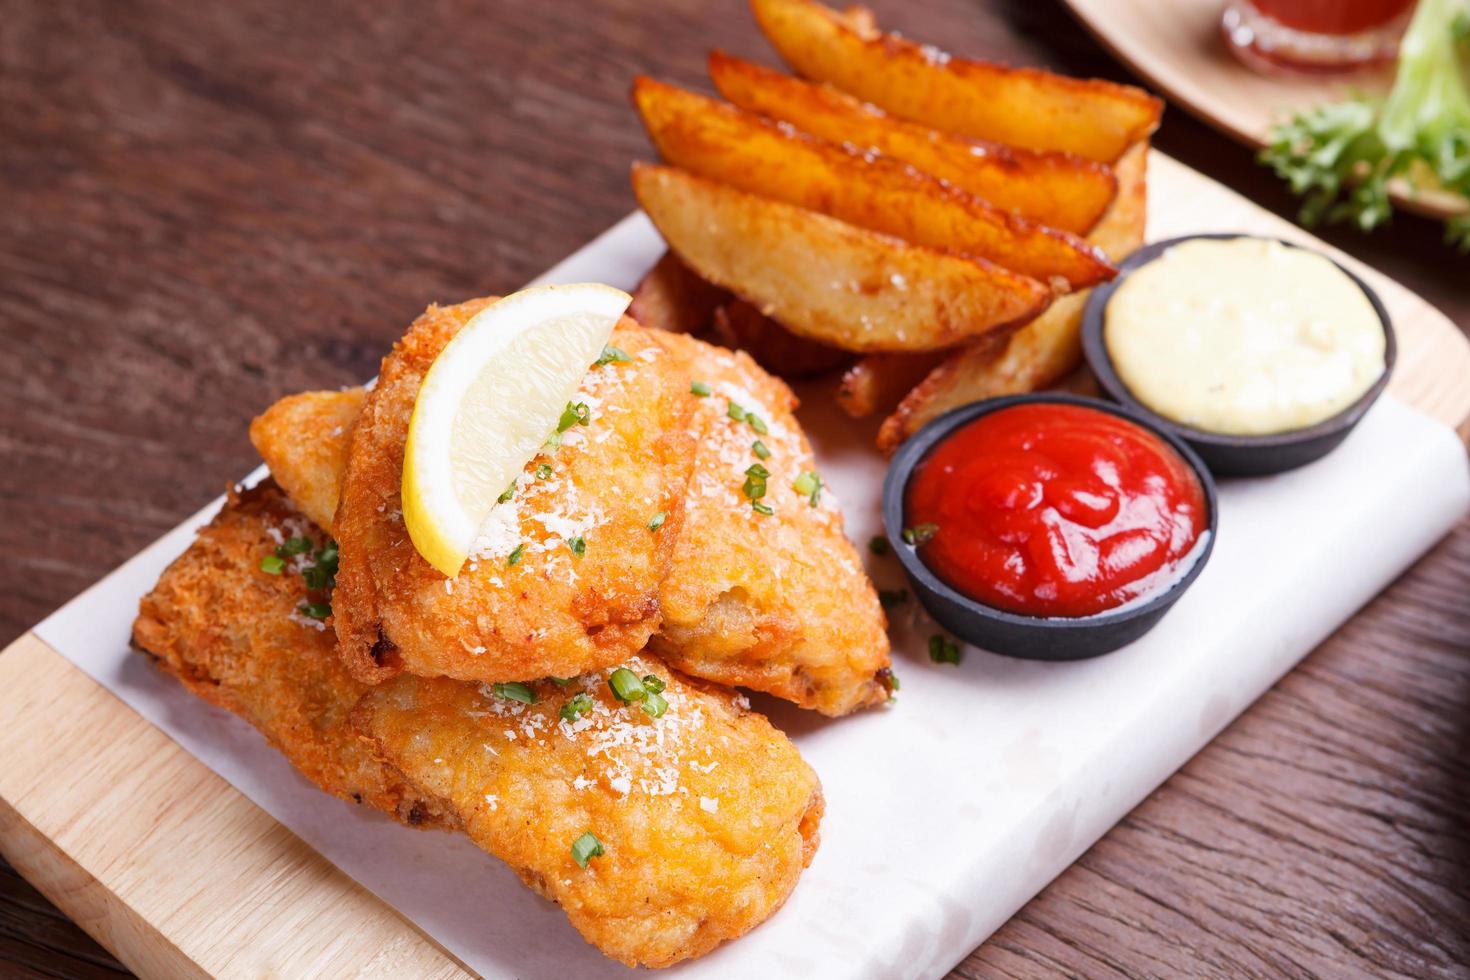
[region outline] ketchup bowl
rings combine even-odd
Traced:
[[[1060,661],[1090,658],[1130,644],[1156,625],[1199,575],[1211,554],[1217,529],[1217,494],[1212,476],[1197,454],[1179,438],[1130,408],[1096,399],[1054,392],[989,399],[956,409],[928,423],[900,447],[891,463],[884,484],[883,513],[888,540],[921,604],[940,625],[968,643],[997,654],[1028,659]],[[938,505],[948,517],[939,523],[922,519]]]

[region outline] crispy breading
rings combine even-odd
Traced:
[[[699,448],[685,509],[686,528],[660,592],[663,624],[651,647],[671,665],[696,677],[761,690],[833,716],[886,701],[890,693],[879,674],[890,665],[885,616],[855,548],[845,535],[842,514],[830,490],[803,493],[794,486],[803,473],[817,473],[812,451],[793,413],[797,403],[790,389],[740,352],[729,352],[684,336],[670,336],[665,343],[684,360],[691,379],[709,386],[711,395],[699,399],[693,423]],[[759,502],[772,508],[769,516],[756,511],[745,491],[749,468],[757,463],[768,473]],[[760,423],[731,418],[731,403],[757,416]],[[770,455],[761,460],[753,447],[758,439]]]
[[[681,336],[665,336],[663,342],[683,360],[688,378],[711,385],[711,397],[696,398],[692,426],[698,447],[685,508],[685,524],[658,596],[664,622],[652,648],[671,664],[694,676],[764,691],[834,716],[886,700],[889,691],[877,676],[889,663],[885,618],[855,550],[844,534],[842,518],[829,491],[823,489],[815,508],[791,486],[800,473],[817,469],[808,443],[791,411],[797,402],[789,389],[746,356]],[[321,462],[328,454],[263,453],[270,468],[318,497],[334,497],[340,473]],[[756,462],[768,468],[764,499],[776,511],[768,517],[755,512],[743,492],[745,469]],[[728,416],[731,399],[756,412],[770,431],[766,436]],[[282,436],[257,443],[290,451],[295,441]],[[764,462],[753,454],[757,438],[772,452]],[[268,418],[288,419],[287,413],[267,412]]]
[[[264,460],[291,460],[291,464],[272,471],[274,479],[306,516],[322,529],[333,525],[340,487],[340,473],[345,469],[351,428],[360,414],[368,392],[362,387],[337,391],[306,392],[280,399],[252,422],[249,429],[250,439]],[[331,480],[318,478],[323,473],[333,473]]]
[[[286,538],[307,537],[319,548],[326,536],[291,505],[280,489],[268,481],[253,489],[231,495],[227,504],[142,600],[132,642],[199,696],[248,720],[305,776],[331,795],[376,807],[410,825],[445,827],[457,823],[443,805],[405,784],[350,727],[349,712],[366,688],[351,677],[336,654],[335,635],[323,624],[299,613],[299,606],[322,597],[311,595],[293,561],[277,575],[262,571],[261,564]]]
[[[342,654],[356,677],[373,684],[402,672],[490,682],[573,675],[617,662],[641,649],[658,625],[657,590],[667,571],[682,520],[684,492],[690,467],[689,399],[674,359],[651,332],[624,318],[611,341],[631,358],[591,367],[575,399],[590,406],[591,423],[568,428],[558,449],[547,448],[525,466],[512,498],[494,508],[464,569],[450,581],[417,553],[402,520],[400,490],[407,427],[423,377],[450,338],[491,301],[475,300],[455,306],[428,308],[389,353],[352,434],[334,530],[342,551],[333,616]],[[569,542],[580,536],[586,553],[575,555]],[[648,525],[659,514],[666,515],[657,531]]]
[[[528,685],[536,704],[496,696],[491,686],[403,675],[370,691],[353,717],[379,747],[384,758],[429,793],[446,800],[476,844],[510,864],[526,884],[563,907],[573,925],[603,953],[628,965],[664,966],[701,955],[763,922],[785,901],[816,849],[823,802],[818,778],[787,739],[760,715],[748,711],[743,696],[684,679],[649,657],[630,657],[626,664],[637,676],[656,675],[666,684],[667,711],[656,719],[612,696],[605,670],[585,675],[562,687],[548,680]],[[579,867],[571,847],[585,833],[593,834],[605,852]],[[587,711],[565,721],[561,711],[576,698],[587,703]]]

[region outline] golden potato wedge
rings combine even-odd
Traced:
[[[836,396],[839,407],[851,417],[860,418],[891,409],[949,355],[944,350],[920,353],[868,354],[852,364],[843,374]]]
[[[641,76],[634,81],[633,98],[656,149],[668,164],[751,193],[829,215],[843,221],[922,245],[979,256],[1009,269],[1041,280],[1062,279],[1068,288],[1083,288],[1111,278],[1117,272],[1100,252],[1071,234],[1040,226],[996,208],[907,164],[876,154],[862,154],[811,136],[722,102]]]
[[[795,335],[745,301],[735,299],[716,310],[710,339],[724,346],[745,351],[767,370],[786,378],[800,378],[826,373],[843,366],[852,360],[851,353]]]
[[[980,343],[968,345],[951,354],[908,394],[880,428],[877,441],[880,450],[889,454],[926,422],[951,409],[985,398],[1037,390],[1056,383],[1076,370],[1082,359],[1080,329],[1088,291],[1060,297],[1045,312],[1007,337],[1003,345]],[[1146,172],[1148,144],[1143,140],[1122,157],[1116,167],[1121,187],[1117,199],[1089,238],[1106,249],[1115,261],[1123,260],[1144,242],[1146,227]]]
[[[707,282],[692,271],[672,252],[666,252],[634,289],[627,315],[646,327],[678,333],[700,334],[711,328],[716,310],[734,299],[729,292]]]
[[[710,76],[721,95],[740,108],[786,122],[820,139],[878,151],[944,180],[997,207],[1060,230],[1083,234],[1092,229],[1116,193],[1116,181],[1108,165],[1070,154],[1032,151],[968,139],[894,117],[830,86],[808,82],[714,50],[709,59]]]
[[[1104,81],[1068,78],[1040,70],[951,57],[937,49],[890,34],[867,35],[853,27],[850,19],[813,0],[750,0],[759,26],[783,59],[804,77],[833,85],[896,116],[962,135],[1030,149],[1069,152],[1107,163],[1115,161],[1127,147],[1150,134],[1158,125],[1163,103],[1139,89]]]
[[[1052,298],[1044,284],[976,258],[909,244],[818,213],[760,197],[673,168],[637,163],[631,172],[635,195],[671,248],[702,277],[737,294],[797,334],[828,345],[857,352],[927,350],[945,347],[1036,316]]]

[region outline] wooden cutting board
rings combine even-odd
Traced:
[[[0,654],[0,759],[0,851],[27,879],[128,966],[144,976],[261,976],[289,964],[294,975],[467,976],[464,966],[36,636],[28,632]],[[1470,342],[1441,314],[1395,282],[1334,252],[1378,290],[1395,321],[1400,355],[1390,394],[1466,435],[1470,428]],[[1323,244],[1207,178],[1156,152],[1151,158],[1150,239],[1200,231],[1246,231]]]

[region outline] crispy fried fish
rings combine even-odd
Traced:
[[[789,389],[746,356],[681,336],[663,335],[662,342],[678,356],[689,379],[710,386],[711,396],[696,398],[691,426],[698,446],[685,507],[685,524],[658,596],[664,622],[652,645],[666,661],[693,676],[764,691],[833,716],[887,700],[882,672],[890,663],[884,616],[829,491],[799,494],[794,485],[802,472],[816,471],[811,450],[792,412],[796,401]],[[348,404],[346,394],[317,393],[279,409],[274,406],[252,426],[252,437],[270,468],[285,485],[302,487],[303,499],[335,500],[341,473],[330,463],[340,452],[326,447],[309,456],[297,451],[298,440],[280,429],[296,426],[320,432],[325,426],[299,417],[291,406],[311,404],[335,419]],[[747,469],[757,462],[766,469],[764,502],[774,511],[769,516],[756,512],[744,492]],[[729,415],[731,402],[755,413],[766,434]],[[770,454],[763,460],[754,453],[757,439]]]
[[[325,624],[301,613],[301,607],[320,598],[312,595],[298,569],[313,560],[313,549],[290,559],[277,575],[263,570],[260,564],[288,540],[310,540],[315,550],[325,542],[325,535],[301,515],[269,480],[254,489],[232,494],[226,505],[141,602],[132,642],[199,696],[248,720],[304,775],[331,795],[376,807],[410,825],[447,827],[457,822],[443,804],[407,784],[392,768],[384,765],[349,725],[349,712],[366,688],[349,675],[336,652],[335,636]]]
[[[816,850],[823,804],[819,781],[790,742],[736,694],[682,678],[652,658],[637,656],[625,662],[635,677],[658,677],[667,708],[658,718],[612,695],[608,669],[583,675],[564,687],[548,680],[524,686],[534,704],[497,695],[492,686],[404,675],[371,690],[353,714],[357,723],[378,745],[384,759],[426,792],[445,800],[476,844],[509,863],[528,886],[562,906],[574,926],[606,955],[630,965],[662,967],[697,956],[752,929],[782,905]],[[583,846],[581,866],[572,845],[590,833]]]
[[[624,963],[660,966],[702,954],[764,921],[784,903],[816,849],[823,804],[819,780],[786,737],[748,707],[741,696],[685,679],[648,658],[632,656],[625,662],[636,678],[658,677],[665,709],[656,718],[638,702],[626,703],[612,695],[606,669],[562,684],[546,681],[497,693],[495,685],[405,675],[373,689],[354,681],[334,652],[333,632],[299,611],[302,604],[331,598],[307,589],[302,572],[316,557],[311,550],[272,575],[260,562],[290,539],[325,540],[272,483],[236,495],[143,601],[134,641],[193,692],[250,720],[307,776],[333,795],[369,803],[408,823],[465,830],[484,849],[509,863],[531,887],[564,907],[573,924],[599,949]],[[570,845],[590,832],[604,851],[580,867]]]
[[[362,387],[337,391],[308,392],[280,399],[252,422],[249,432],[252,442],[265,460],[292,460],[291,464],[272,471],[275,480],[302,512],[320,528],[332,528],[338,501],[341,473],[345,470],[351,429],[362,410],[368,392]]]
[[[400,488],[407,427],[423,377],[450,338],[491,301],[477,299],[457,306],[428,308],[391,351],[352,431],[333,530],[341,546],[341,565],[333,608],[340,649],[355,677],[374,684],[401,672],[490,682],[571,675],[619,662],[642,648],[659,623],[657,589],[667,572],[680,524],[691,459],[688,417],[692,407],[676,361],[652,333],[625,319],[615,330],[611,342],[629,357],[591,367],[575,399],[590,407],[590,422],[572,427],[526,466],[510,497],[493,509],[466,567],[450,581],[418,555],[402,522]]]

